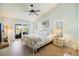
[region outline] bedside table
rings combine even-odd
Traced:
[[[64,45],[64,39],[62,38],[54,38],[53,43],[55,45],[59,47],[63,47]]]

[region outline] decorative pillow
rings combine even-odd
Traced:
[[[53,38],[54,37],[53,34],[51,34],[46,37],[50,38]]]
[[[39,35],[43,35],[41,36],[46,37],[52,32],[48,30],[42,30],[44,31],[41,31],[40,30]]]

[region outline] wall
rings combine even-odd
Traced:
[[[0,23],[3,23],[3,20],[1,16],[0,19]]]
[[[78,50],[79,48],[79,3],[78,5]]]
[[[76,45],[78,38],[78,29],[77,25],[78,27],[77,13],[77,4],[59,4],[58,6],[53,9],[45,15],[38,19],[35,23],[35,25],[39,26],[38,27],[38,31],[42,30],[40,29],[45,29],[43,28],[42,28],[41,23],[46,20],[49,20],[50,24],[49,29],[53,31],[54,33],[55,27],[55,21],[58,20],[64,19],[64,37],[66,41],[69,41],[69,43],[72,42],[72,44],[68,44],[67,42],[66,46],[71,47],[76,49],[77,47],[77,43]]]

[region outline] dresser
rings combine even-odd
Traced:
[[[53,45],[60,47],[63,47],[64,45],[64,38],[54,38],[53,43]]]

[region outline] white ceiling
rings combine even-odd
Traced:
[[[59,4],[51,3],[53,4],[49,3],[34,3],[34,9],[40,9],[40,12],[38,12],[38,16],[34,15],[29,16],[29,12],[23,12],[26,11],[30,10],[30,3],[28,4],[27,2],[26,4],[20,3],[13,4],[9,3],[10,4],[0,4],[0,16],[14,19],[17,18],[15,19],[20,19],[28,21],[34,21],[38,18],[42,16],[48,12],[52,9],[57,5]]]

